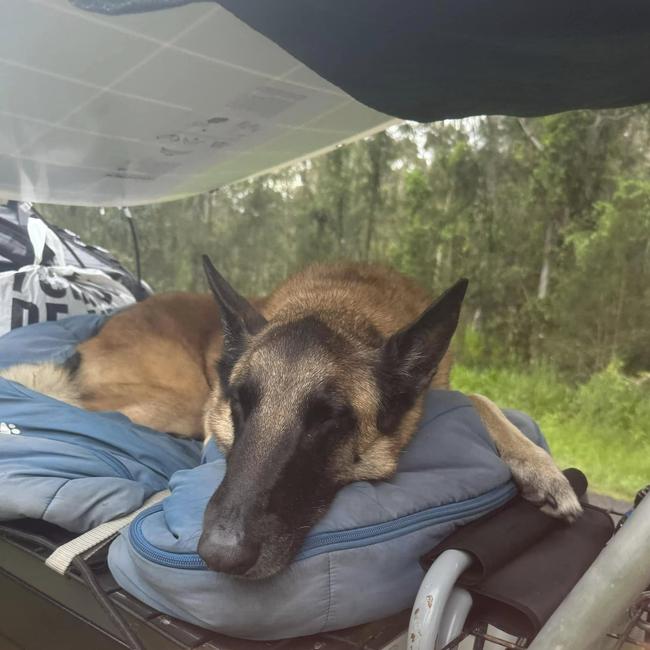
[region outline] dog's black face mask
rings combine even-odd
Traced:
[[[298,552],[313,524],[325,514],[341,486],[356,480],[385,478],[393,474],[402,444],[397,438],[395,414],[383,412],[381,389],[393,373],[401,379],[391,390],[414,395],[393,405],[404,413],[410,409],[447,347],[456,324],[462,298],[454,300],[454,313],[445,328],[446,343],[437,342],[430,364],[422,359],[428,352],[420,318],[412,335],[406,330],[373,347],[351,343],[314,316],[270,323],[227,284],[207,259],[205,272],[219,304],[224,330],[224,345],[218,368],[220,383],[206,405],[205,428],[227,455],[226,476],[206,507],[198,552],[211,569],[251,579],[267,578],[287,567]],[[408,368],[394,358],[403,354]]]
[[[253,377],[245,376],[230,386],[229,397],[233,427],[233,441],[227,456],[227,470],[223,481],[211,499],[204,515],[204,531],[199,544],[199,552],[208,565],[215,570],[251,578],[262,578],[272,575],[288,565],[298,551],[309,529],[325,512],[342,484],[330,460],[345,454],[346,443],[355,436],[356,424],[352,408],[325,386],[298,400],[291,399],[291,391],[302,389],[301,383],[288,381],[282,390],[286,398],[274,390],[265,396],[263,387],[256,388]],[[292,402],[294,407],[289,415],[283,408]]]

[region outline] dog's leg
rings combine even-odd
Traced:
[[[580,504],[567,479],[557,467],[549,454],[531,441],[505,417],[498,407],[488,399],[480,395],[469,395],[481,419],[491,436],[503,460],[509,467],[523,497],[527,500],[541,507],[542,511],[552,516],[570,521],[574,520],[583,512]]]
[[[143,385],[123,385],[117,384],[91,395],[84,396],[83,407],[93,411],[117,411],[128,417],[132,422],[158,431],[167,432],[186,437],[203,438],[202,412],[203,402],[200,395],[186,394],[180,391],[157,386]]]
[[[132,421],[156,430],[172,433],[179,436],[203,439],[202,414],[200,410],[194,413],[184,413],[185,405],[165,403],[158,401],[153,400],[127,406],[120,411]]]

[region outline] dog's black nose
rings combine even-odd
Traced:
[[[205,530],[201,536],[198,547],[198,552],[200,556],[206,563],[210,569],[220,572],[235,575],[242,575],[255,565],[260,553],[260,546],[247,540],[241,536],[227,530],[214,529]]]

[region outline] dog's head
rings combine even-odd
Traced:
[[[266,578],[286,567],[299,550],[309,529],[328,509],[339,489],[352,481],[387,478],[395,472],[399,453],[416,427],[420,401],[448,347],[456,326],[467,281],[461,280],[438,299],[412,324],[386,339],[361,319],[344,328],[330,316],[321,318],[317,313],[282,313],[269,321],[226,282],[207,258],[203,258],[208,281],[220,309],[224,336],[218,368],[219,381],[207,402],[204,419],[206,435],[213,436],[228,458],[225,477],[207,506],[198,551],[213,570],[250,578]]]

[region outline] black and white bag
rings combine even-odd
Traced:
[[[84,244],[74,233],[47,224],[29,204],[12,202],[0,208],[0,323],[0,335],[28,324],[57,320],[66,316],[90,313],[107,313],[126,306],[148,295],[150,290],[129,273],[108,251]]]

